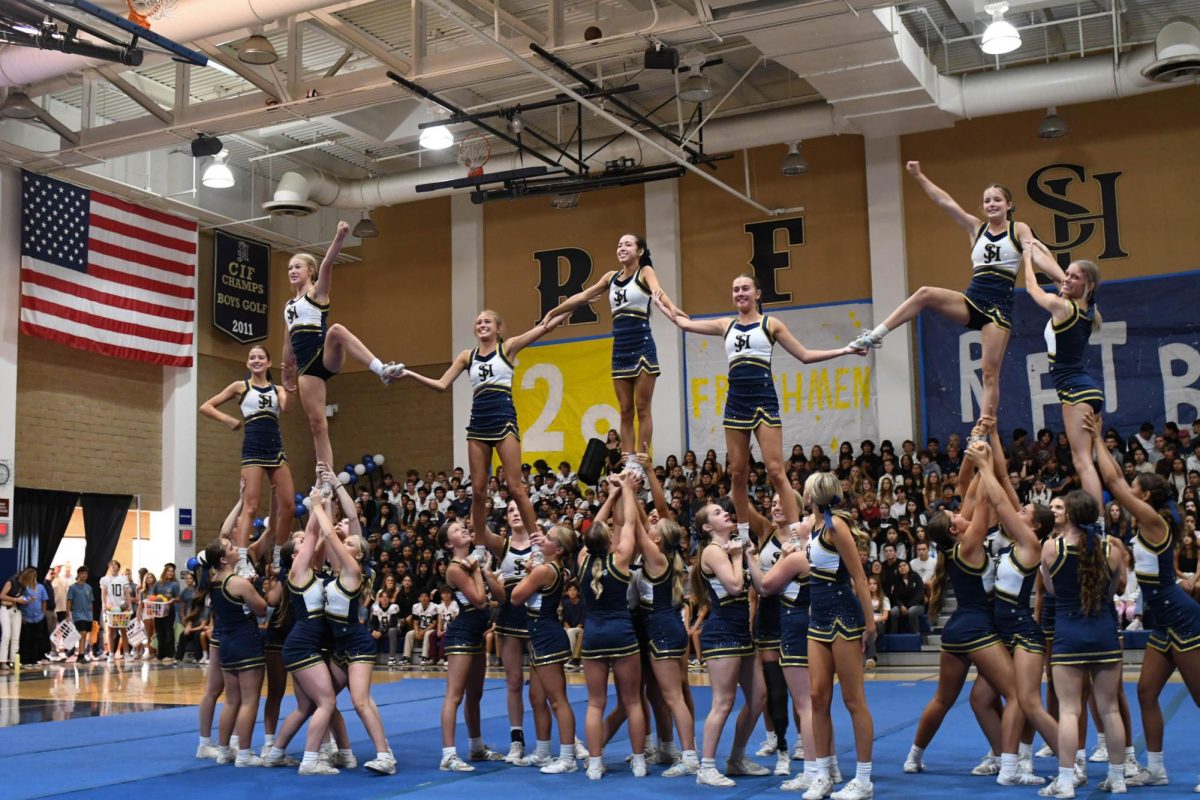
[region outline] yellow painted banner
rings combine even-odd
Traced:
[[[519,353],[513,380],[513,397],[522,434],[523,461],[529,464],[541,457],[553,467],[564,458],[577,466],[590,437],[604,439],[609,429],[618,429],[620,416],[611,378],[611,337],[530,346]]]

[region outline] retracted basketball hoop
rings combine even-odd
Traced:
[[[490,160],[491,148],[487,138],[477,133],[471,133],[462,139],[458,149],[457,162],[462,166],[468,169],[468,176],[473,177],[482,175],[484,165]]]

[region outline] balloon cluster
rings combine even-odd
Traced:
[[[348,463],[344,466],[342,471],[337,474],[337,478],[342,485],[356,485],[360,476],[372,476],[376,469],[383,465],[386,457],[382,454],[369,455],[365,453],[360,464]],[[312,502],[311,498],[302,493],[297,493],[295,497],[296,507],[295,513],[299,517],[306,516],[311,509]],[[373,487],[373,477],[369,478]]]

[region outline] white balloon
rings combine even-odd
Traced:
[[[366,474],[366,467],[362,463],[355,465],[354,469],[355,475],[362,476]]]
[[[312,501],[311,497],[305,497],[302,504],[307,509],[311,510],[312,506]]]
[[[385,458],[383,454],[374,454],[373,458],[376,464],[382,466],[385,462]]]
[[[337,475],[340,482],[344,485],[350,483],[350,473],[343,471]]]

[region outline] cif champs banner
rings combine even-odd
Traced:
[[[619,429],[620,415],[611,377],[611,336],[602,337],[529,345],[518,354],[513,381],[513,397],[521,429],[522,461],[532,463],[539,458],[547,460],[553,470],[563,458],[577,465],[589,438],[604,439],[609,429]]]
[[[874,356],[848,356],[810,365],[801,364],[776,344],[772,363],[783,428],[783,455],[786,460],[793,444],[803,444],[806,450],[816,443],[834,455],[838,444],[846,439],[856,443],[866,438],[877,439],[876,394],[873,374]],[[722,455],[726,449],[722,420],[728,383],[728,362],[722,337],[684,333],[684,345],[688,448],[701,453],[710,448]],[[831,349],[841,347],[856,337],[862,328],[873,328],[871,304],[865,299],[830,305],[766,309],[765,313],[780,320],[807,349]]]
[[[1095,298],[1104,320],[1100,332],[1092,335],[1086,367],[1102,384],[1105,392],[1104,425],[1116,427],[1127,438],[1145,421],[1160,429],[1165,420],[1190,425],[1200,411],[1200,274],[1195,271],[1155,277],[1102,282]],[[952,432],[967,433],[977,415],[982,392],[980,336],[927,311],[919,319],[924,436],[944,437]],[[1004,437],[1015,427],[1026,427],[1032,434],[1044,427],[1062,430],[1062,415],[1049,371],[1044,334],[1049,315],[1033,303],[1024,290],[1017,291],[1013,331],[1001,369],[999,418]]]
[[[269,287],[270,245],[236,236],[217,230],[214,234],[214,276],[213,323],[215,327],[242,344],[264,340],[268,335]]]

